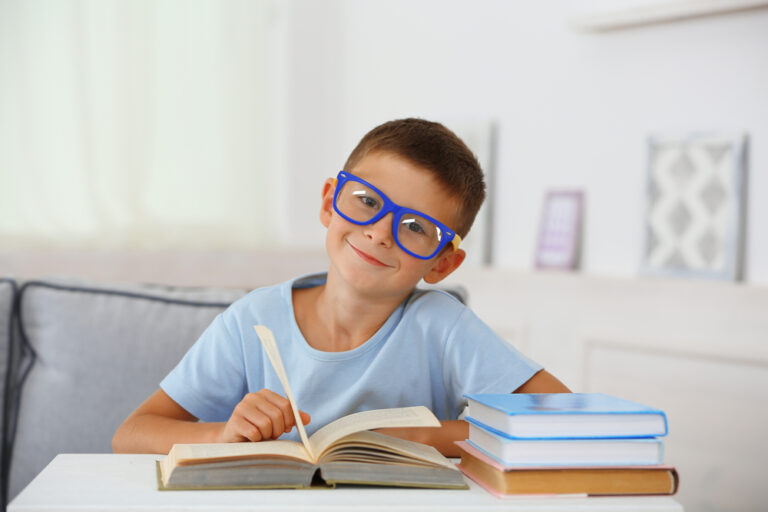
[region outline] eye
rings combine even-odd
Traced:
[[[371,208],[378,209],[379,205],[379,201],[375,198],[368,196],[359,196],[360,201],[367,207]]]
[[[414,219],[407,219],[402,222],[407,226],[409,231],[415,234],[422,234],[426,235],[426,231],[420,223]]]

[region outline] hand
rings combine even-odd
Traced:
[[[238,403],[229,419],[222,429],[218,437],[218,442],[232,442],[257,441],[277,439],[284,433],[288,433],[295,426],[295,422],[290,402],[285,398],[267,389],[263,389],[255,393],[249,393]],[[300,411],[301,420],[306,426],[310,421],[310,417],[307,413]]]

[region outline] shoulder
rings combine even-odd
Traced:
[[[309,274],[276,284],[255,289],[233,303],[222,313],[223,319],[229,329],[233,331],[246,331],[250,333],[253,325],[259,323],[269,325],[273,332],[279,329],[289,330],[293,317],[293,305],[292,290],[313,287],[325,281],[325,274]]]
[[[250,305],[278,300],[290,291],[290,286],[292,281],[288,281],[280,283],[257,288],[251,291],[232,304],[232,307],[239,308],[244,308]]]
[[[446,334],[465,322],[467,318],[474,317],[470,309],[452,294],[443,290],[433,289],[416,289],[406,300],[402,319],[407,323],[416,322],[421,329],[433,331],[436,329]]]
[[[475,344],[498,343],[501,339],[474,311],[457,298],[457,296],[444,290],[434,289],[416,289],[405,303],[404,318],[409,325],[416,324],[422,330],[443,336],[447,344],[453,339],[459,339],[464,344]]]
[[[291,291],[294,283],[303,278],[297,278],[273,285],[256,288],[231,304],[222,314],[225,323],[231,328],[237,329],[238,326],[247,324],[249,330],[254,323],[274,322],[287,317],[292,317],[292,300]]]
[[[433,310],[438,309],[444,313],[449,311],[459,314],[470,309],[457,297],[462,296],[457,292],[456,294],[440,289],[420,289],[416,288],[406,300],[405,305],[406,311],[411,310]]]
[[[291,308],[292,300],[292,289],[307,289],[312,288],[324,283],[326,278],[326,273],[315,273],[300,276],[280,283],[255,289],[244,296],[230,306],[231,312],[236,314],[264,310],[280,309]]]

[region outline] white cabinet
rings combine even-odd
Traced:
[[[574,391],[610,393],[661,408],[668,414],[670,433],[665,440],[665,461],[678,467],[681,482],[678,499],[688,510],[760,510],[768,499],[768,486],[762,485],[762,469],[768,453],[768,289],[739,284],[682,280],[600,278],[564,273],[530,273],[495,270],[460,269],[443,284],[460,284],[468,290],[470,307],[495,330],[550,371]]]

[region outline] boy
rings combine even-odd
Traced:
[[[377,126],[362,139],[337,177],[324,182],[319,220],[327,228],[326,249],[331,263],[327,275],[308,276],[272,287],[255,290],[219,315],[156,391],[125,420],[113,438],[113,451],[167,453],[174,443],[261,441],[285,436],[297,438],[290,406],[252,325],[263,324],[273,330],[299,407],[309,434],[336,418],[362,410],[417,405],[427,405],[442,422],[442,428],[382,429],[388,434],[430,444],[448,456],[457,456],[453,441],[467,438],[468,424],[457,419],[465,392],[567,392],[565,385],[502,341],[467,308],[448,294],[438,291],[415,291],[418,282],[437,283],[459,267],[465,257],[459,241],[469,230],[486,192],[481,170],[474,156],[458,137],[442,125],[418,119],[404,119]]]

